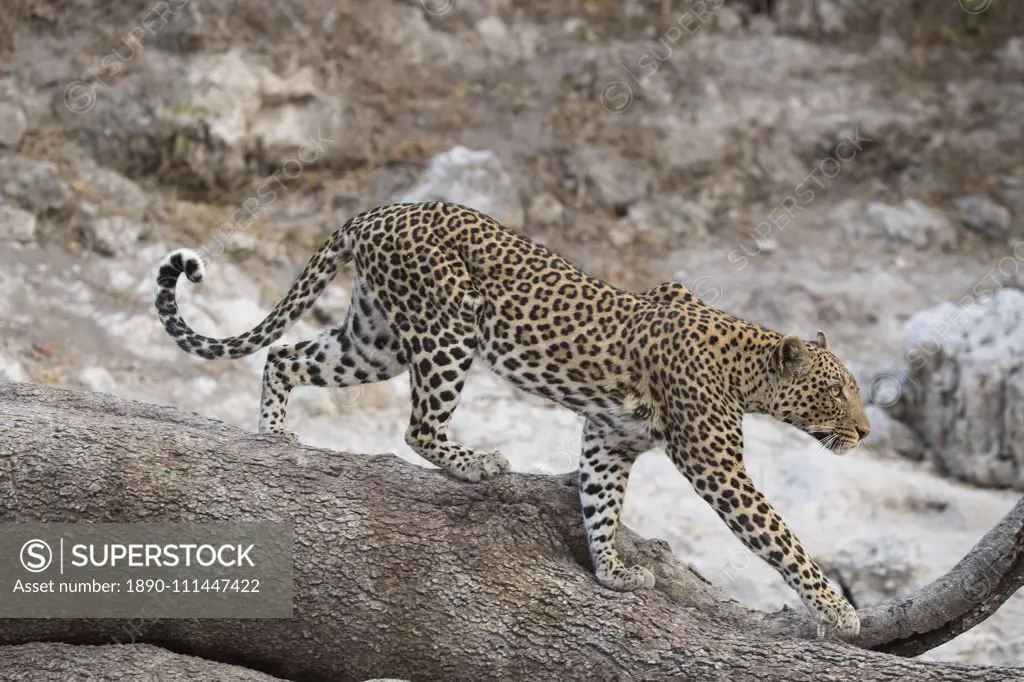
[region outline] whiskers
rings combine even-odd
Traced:
[[[849,449],[848,444],[841,432],[834,429],[834,426],[827,426],[823,424],[812,424],[803,429],[807,433],[816,439],[826,449],[831,452],[840,453],[844,452]]]
[[[823,447],[830,451],[838,451],[842,438],[837,434],[834,433],[827,436],[827,437],[820,441]]]
[[[849,440],[840,430],[836,430],[836,425],[819,424],[813,423],[804,425],[794,409],[785,413],[778,418],[779,422],[794,426],[816,439],[825,449],[833,453],[842,454],[851,449],[852,445]]]

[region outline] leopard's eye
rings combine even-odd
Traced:
[[[842,394],[842,388],[839,386],[833,386],[830,390],[831,395],[835,398],[841,398]]]

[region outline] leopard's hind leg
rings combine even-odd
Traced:
[[[444,328],[439,325],[427,327],[408,344],[410,373],[412,388],[412,412],[405,440],[417,454],[456,477],[466,481],[475,482],[509,470],[508,461],[498,452],[481,452],[448,440],[448,429],[454,411],[458,405],[465,380],[472,363],[477,341],[472,336],[460,333],[457,328]]]
[[[462,389],[480,342],[477,320],[485,303],[484,298],[473,286],[465,266],[455,253],[436,247],[423,256],[422,280],[426,285],[415,285],[413,296],[419,305],[406,306],[399,325],[410,369],[412,409],[406,440],[411,449],[423,458],[459,479],[474,482],[508,471],[508,462],[500,452],[481,452],[449,440],[448,431],[453,414],[459,403]]]
[[[270,349],[264,372],[259,429],[261,433],[281,434],[293,440],[295,436],[284,429],[288,398],[292,389],[299,386],[344,387],[387,380],[406,370],[406,358],[398,338],[393,334],[385,316],[367,286],[357,277],[353,283],[350,306],[344,323],[328,331],[315,340]]]

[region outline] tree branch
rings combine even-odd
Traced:
[[[295,528],[294,561],[295,606],[293,619],[177,619],[152,622],[138,638],[175,651],[246,666],[292,680],[355,680],[389,676],[407,679],[707,679],[727,675],[731,680],[810,679],[827,670],[856,669],[858,680],[1024,680],[1023,669],[928,664],[866,651],[844,642],[814,640],[815,627],[805,615],[789,609],[770,615],[743,609],[674,557],[665,542],[644,540],[624,528],[619,546],[627,561],[643,562],[656,572],[656,589],[623,595],[601,588],[591,575],[573,478],[513,474],[480,484],[462,483],[388,455],[358,456],[293,446],[170,408],[26,384],[0,384],[0,522],[134,522],[293,521]],[[913,636],[916,647],[925,651],[934,632],[960,632],[986,617],[1019,583],[1019,556],[1013,548],[1012,517],[984,538],[959,577],[990,569],[992,590],[962,608],[943,608],[944,619],[930,620],[900,602],[865,610],[860,644],[878,649]],[[127,622],[117,620],[0,620],[0,644],[46,641],[99,644],[118,638]],[[960,580],[924,587],[939,605],[954,603]]]
[[[65,682],[69,680],[103,680],[107,682],[135,682],[153,680],[164,682],[193,682],[197,680],[216,680],[220,682],[276,682],[280,679],[246,668],[178,654],[148,644],[126,645],[80,646],[52,642],[26,644],[15,646],[0,646],[0,669],[5,679],[38,682]]]
[[[990,616],[1024,584],[1024,497],[954,568],[932,583],[902,598],[860,611],[865,629],[857,644],[868,648],[904,656],[915,656],[938,646],[965,632]]]

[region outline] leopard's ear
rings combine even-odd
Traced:
[[[809,352],[804,341],[795,335],[786,335],[779,342],[774,353],[777,369],[780,376],[792,378],[801,376],[807,369]]]
[[[823,349],[828,349],[828,343],[827,338],[825,334],[822,330],[817,330],[816,337],[813,343]]]

